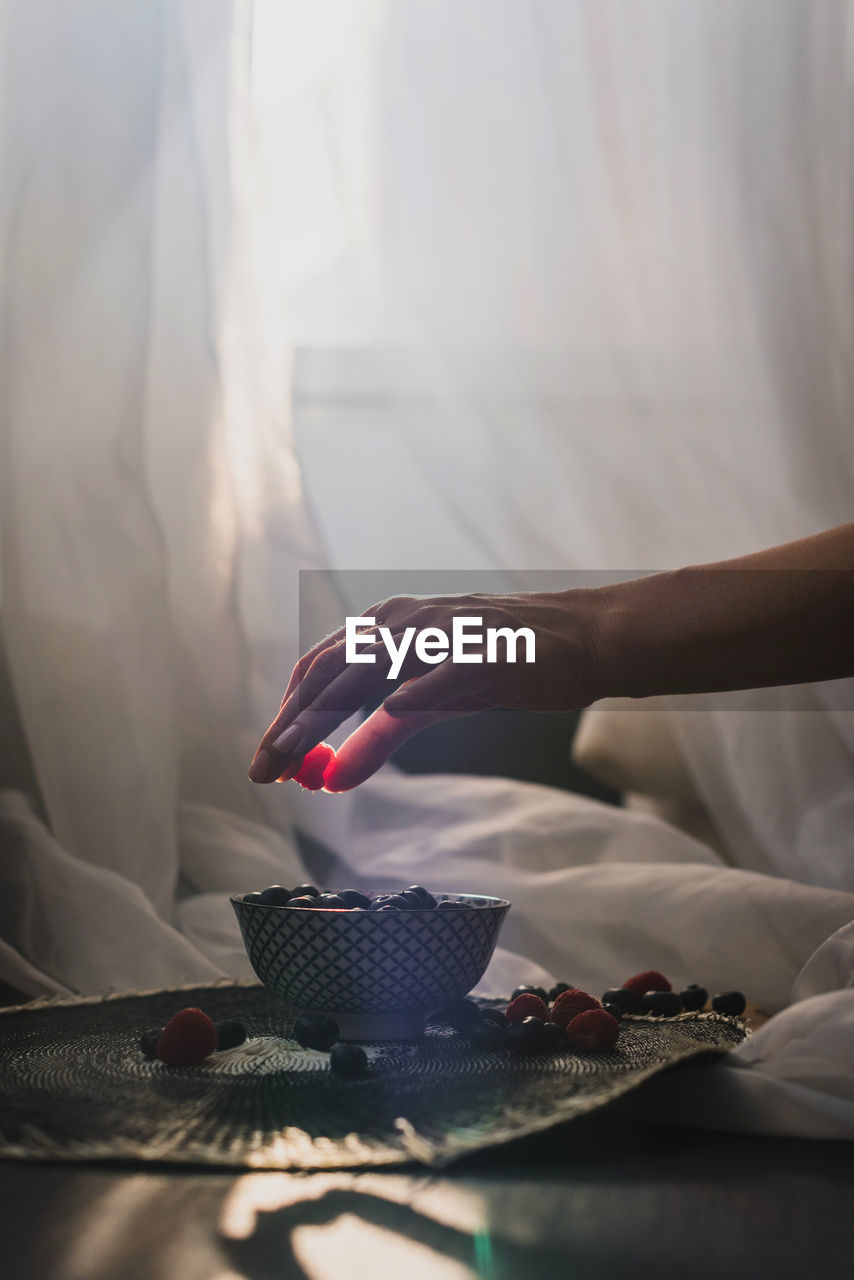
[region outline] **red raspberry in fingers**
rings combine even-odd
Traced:
[[[549,1011],[543,1000],[538,996],[531,994],[522,994],[512,1001],[506,1010],[505,1017],[508,1023],[520,1022],[525,1018],[531,1016],[539,1018],[544,1022],[549,1021]]]
[[[566,1028],[566,1037],[572,1047],[579,1050],[593,1051],[611,1048],[615,1043],[619,1034],[619,1022],[602,1008],[581,1012],[572,1019]]]
[[[659,972],[650,970],[638,974],[622,984],[623,988],[627,988],[642,996],[648,991],[668,991],[672,989],[670,981]]]
[[[574,1017],[584,1011],[600,1009],[601,1005],[597,999],[589,994],[579,989],[571,989],[560,994],[553,1004],[550,1019],[558,1025],[565,1028]]]
[[[324,742],[318,744],[307,753],[299,770],[293,777],[293,781],[299,783],[302,787],[313,791],[320,790],[324,784],[324,774],[335,757],[334,749],[328,744]]]
[[[211,1019],[199,1008],[189,1007],[178,1012],[169,1021],[163,1029],[156,1045],[156,1056],[170,1066],[188,1066],[198,1064],[217,1049],[217,1032]]]

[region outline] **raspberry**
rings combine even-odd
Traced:
[[[619,1033],[619,1024],[616,1019],[602,1009],[590,1009],[575,1015],[566,1028],[566,1037],[573,1048],[580,1050],[601,1050],[611,1048],[617,1040]]]
[[[537,995],[526,993],[516,997],[510,1004],[505,1013],[506,1021],[511,1024],[519,1022],[528,1017],[535,1017],[543,1023],[549,1020],[548,1008],[544,1001]]]
[[[631,990],[642,996],[649,991],[670,991],[672,987],[670,981],[658,971],[645,971],[636,975],[623,983],[623,988]]]
[[[156,1048],[157,1058],[171,1066],[188,1066],[198,1064],[217,1049],[217,1032],[211,1019],[199,1008],[189,1007],[181,1010],[168,1021],[159,1038]]]
[[[565,1028],[574,1017],[584,1011],[601,1009],[600,1002],[587,993],[578,989],[573,989],[559,995],[552,1008],[550,1020]]]
[[[324,774],[335,758],[334,749],[328,744],[324,742],[318,744],[307,753],[299,770],[293,777],[293,781],[299,783],[303,788],[315,791],[320,790],[324,784]]]

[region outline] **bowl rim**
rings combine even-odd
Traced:
[[[462,902],[462,908],[466,910],[480,910],[512,907],[511,901],[489,895],[446,892],[439,892],[433,895],[439,900],[477,898],[479,902]],[[388,913],[372,912],[366,909],[322,907],[310,908],[313,913],[346,916],[357,919],[366,917],[387,918]],[[266,903],[254,903],[246,902],[243,894],[230,894],[228,899],[231,903],[242,907],[273,911],[293,911],[304,912],[308,908]],[[423,907],[398,911],[396,915],[405,916],[419,914],[435,915],[437,907]]]

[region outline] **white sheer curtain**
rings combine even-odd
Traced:
[[[296,648],[296,570],[325,562],[306,511],[288,418],[286,343],[373,353],[398,449],[339,482],[340,509],[319,511],[324,533],[335,519],[353,532],[338,568],[398,567],[440,522],[454,567],[643,569],[736,552],[850,518],[852,479],[850,351],[851,6],[781,0],[489,0],[256,6],[254,73],[272,225],[266,225],[249,101],[249,9],[236,0],[17,2],[3,7],[5,110],[3,217],[6,232],[0,537],[3,623],[13,684],[48,814],[44,827],[19,795],[1,795],[0,975],[29,992],[141,986],[247,972],[224,892],[300,875],[292,824],[321,833],[364,885],[412,874],[445,889],[493,888],[513,899],[506,945],[488,981],[495,990],[545,970],[598,988],[652,964],[679,980],[742,987],[780,1013],[734,1059],[711,1121],[799,1132],[854,1132],[851,883],[841,870],[849,848],[851,724],[820,709],[817,735],[792,724],[772,763],[754,719],[684,722],[683,754],[727,833],[732,863],[665,823],[536,787],[490,779],[403,779],[391,769],[349,797],[300,797],[292,787],[251,789],[244,773],[258,734],[275,709]],[[784,789],[819,817],[781,857],[775,840],[791,813],[750,810],[748,760],[766,796]],[[835,733],[833,795],[802,763]],[[290,307],[287,331],[278,323],[277,277]],[[334,447],[319,469],[342,469]]]
[[[435,499],[415,502],[396,539],[411,554],[426,509],[456,531],[457,566],[521,569],[652,569],[739,553],[850,519],[854,476],[851,436],[852,10],[847,0],[816,5],[800,0],[477,0],[461,5],[451,0],[322,0],[308,25],[300,3],[257,0],[255,82],[278,239],[278,276],[288,295],[295,342],[315,347],[389,348],[379,379],[405,446],[384,460],[383,484],[394,491],[427,470]],[[349,565],[375,568],[390,555],[381,494],[350,520]],[[300,75],[278,75],[281,60],[300,64]]]
[[[296,654],[297,567],[319,564],[316,541],[305,516],[289,424],[287,351],[274,297],[266,290],[267,258],[257,195],[249,98],[249,6],[227,0],[116,4],[103,0],[39,1],[4,6],[6,288],[2,462],[2,609],[10,672],[52,831],[49,837],[14,797],[6,798],[4,936],[47,986],[135,985],[221,972],[211,960],[224,932],[233,958],[239,952],[221,891],[243,884],[242,850],[261,879],[296,873],[288,794],[253,790],[244,777],[259,731],[281,694],[282,673]],[[10,959],[12,982],[26,974]]]

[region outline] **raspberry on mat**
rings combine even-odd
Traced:
[[[611,1048],[618,1038],[620,1029],[618,1021],[602,1009],[593,1009],[580,1013],[570,1021],[566,1029],[566,1037],[572,1047],[581,1050],[601,1050]]]
[[[189,1007],[179,1011],[168,1022],[161,1033],[156,1046],[156,1056],[170,1066],[190,1066],[201,1062],[217,1049],[217,1032],[212,1020],[199,1008]]]
[[[552,1006],[551,1021],[565,1028],[574,1017],[582,1012],[589,1010],[597,1010],[601,1008],[600,1002],[588,993],[576,988],[560,994]]]
[[[520,1022],[527,1017],[536,1017],[545,1023],[549,1018],[549,1013],[547,1005],[539,996],[529,993],[525,993],[513,999],[505,1011],[505,1018],[508,1023]]]
[[[670,991],[672,987],[670,981],[658,971],[650,970],[637,974],[622,984],[623,988],[635,991],[639,995],[643,995],[648,991]]]

